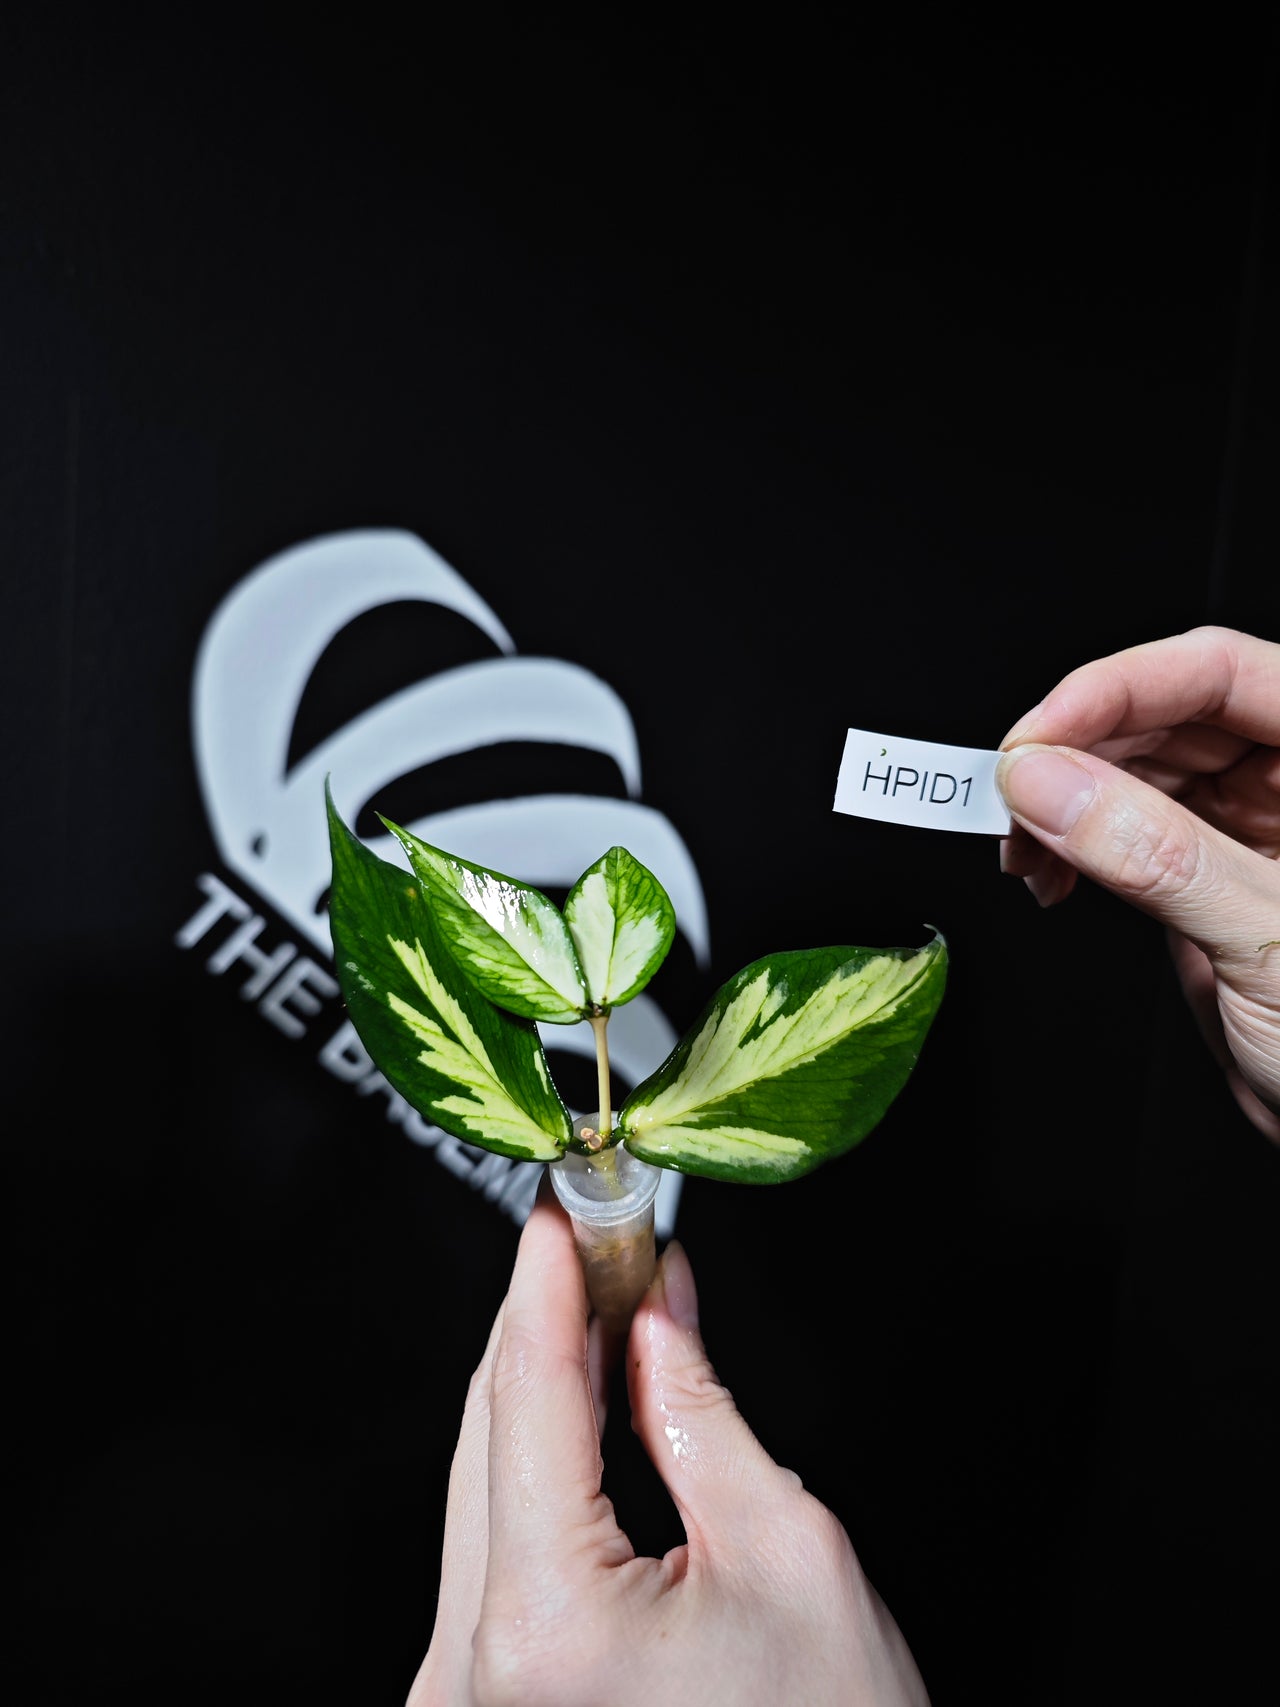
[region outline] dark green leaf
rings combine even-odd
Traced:
[[[771,955],[749,965],[723,986],[661,1068],[632,1092],[619,1114],[617,1128],[630,1152],[652,1163],[687,1173],[747,1183],[774,1183],[796,1178],[855,1145],[877,1124],[907,1081],[942,998],[947,966],[946,943],[938,936],[921,950],[836,947]]]
[[[435,848],[383,817],[387,829],[399,840],[430,901],[439,928],[456,959],[481,992],[508,1011],[535,1020],[560,1024],[574,1023],[584,1018],[589,1004],[581,966],[565,920],[552,901],[539,890]]]

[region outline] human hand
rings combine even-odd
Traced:
[[[1272,1141],[1280,1142],[1280,645],[1222,627],[1204,627],[1116,652],[1071,671],[1004,739],[996,780],[1016,824],[1001,853],[1003,870],[1022,877],[1043,907],[1063,900],[1081,872],[1165,925],[1179,979],[1199,1025],[1247,1118]]]
[[[688,1540],[661,1559],[637,1556],[601,1489],[602,1469],[598,1322],[589,1337],[586,1292],[569,1221],[544,1182],[520,1238],[511,1284],[469,1389],[450,1478],[437,1615],[429,1648],[406,1707],[671,1707],[718,1702],[734,1707],[800,1702],[810,1707],[929,1707],[922,1680],[897,1626],[860,1569],[848,1536],[836,1518],[759,1444],[707,1360],[698,1327],[695,1290],[688,1258],[670,1242],[629,1330],[627,1373],[632,1422],[677,1508]]]

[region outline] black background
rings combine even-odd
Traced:
[[[988,747],[1072,665],[1210,619],[1280,639],[1275,34],[1227,8],[1179,32],[1076,10],[992,23],[951,9],[737,15],[497,7],[311,14],[11,10],[2,28],[3,487],[6,1038],[13,1639],[22,1702],[399,1702],[430,1634],[447,1469],[466,1384],[505,1286],[518,1230],[174,944],[217,857],[197,792],[187,701],[196,646],[219,600],[271,552],[347,527],[417,532],[489,600],[523,653],[573,660],[612,680],[635,718],[647,800],[688,842],[709,899],[713,966],[666,968],[653,992],[682,1029],[714,985],[763,952],[828,942],[915,943],[936,923],[951,946],[950,991],[916,1074],[880,1129],[834,1169],[776,1191],[686,1181],[677,1228],[695,1263],[710,1354],[764,1443],[839,1514],[916,1654],[936,1704],[1274,1700],[1276,1345],[1280,1160],[1231,1104],[1171,981],[1158,927],[1089,887],[1047,914],[999,870],[993,839],[869,824],[830,810],[846,727]],[[360,619],[316,673],[298,747],[440,660],[440,630],[396,610]],[[506,751],[449,772],[459,800],[520,786],[602,786],[579,755]],[[640,1546],[678,1540],[619,1419],[606,1441],[610,1486]]]

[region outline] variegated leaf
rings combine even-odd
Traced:
[[[463,969],[485,996],[510,1012],[537,1021],[567,1025],[582,1020],[590,1003],[572,936],[559,909],[539,890],[435,848],[384,817],[381,821],[400,843],[428,897],[440,932]]]
[[[350,1019],[369,1054],[392,1085],[424,1117],[460,1139],[507,1156],[542,1162],[559,1158],[572,1136],[572,1119],[554,1087],[535,1023],[496,1008],[462,973],[437,927],[434,911],[415,876],[376,857],[342,822],[325,787],[333,872],[329,911],[336,974]]]
[[[578,953],[590,1000],[605,1010],[622,1005],[641,992],[666,957],[675,935],[676,921],[673,905],[659,880],[625,848],[615,845],[582,875],[566,897],[564,916]]]
[[[616,1127],[630,1151],[653,1164],[697,1175],[749,1183],[774,1183],[796,1178],[855,1145],[878,1123],[907,1080],[943,996],[947,964],[946,946],[940,935],[920,950],[835,947],[767,956],[746,967],[722,987],[662,1067],[631,1093],[620,1112]]]

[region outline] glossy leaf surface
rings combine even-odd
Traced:
[[[878,1123],[909,1077],[942,998],[947,968],[946,944],[939,936],[920,950],[835,947],[770,955],[747,966],[720,989],[662,1067],[633,1091],[621,1109],[616,1126],[631,1153],[657,1165],[692,1174],[747,1183],[776,1183],[799,1177],[858,1143]]]
[[[623,1004],[643,990],[668,953],[676,931],[676,916],[670,899],[655,875],[624,848],[615,845],[583,874],[566,897],[564,916],[578,953],[591,1001],[606,1010]]]
[[[381,821],[399,841],[427,895],[438,929],[461,967],[485,996],[511,1013],[537,1021],[567,1025],[583,1019],[590,1004],[577,951],[562,913],[541,891],[437,849],[384,817]]]
[[[554,1087],[535,1024],[494,1006],[462,972],[436,922],[436,910],[414,875],[376,857],[341,821],[326,790],[333,875],[329,909],[336,975],[351,1020],[365,1048],[393,1087],[424,1117],[458,1138],[515,1158],[542,1162],[556,1159],[572,1139],[572,1119]]]

